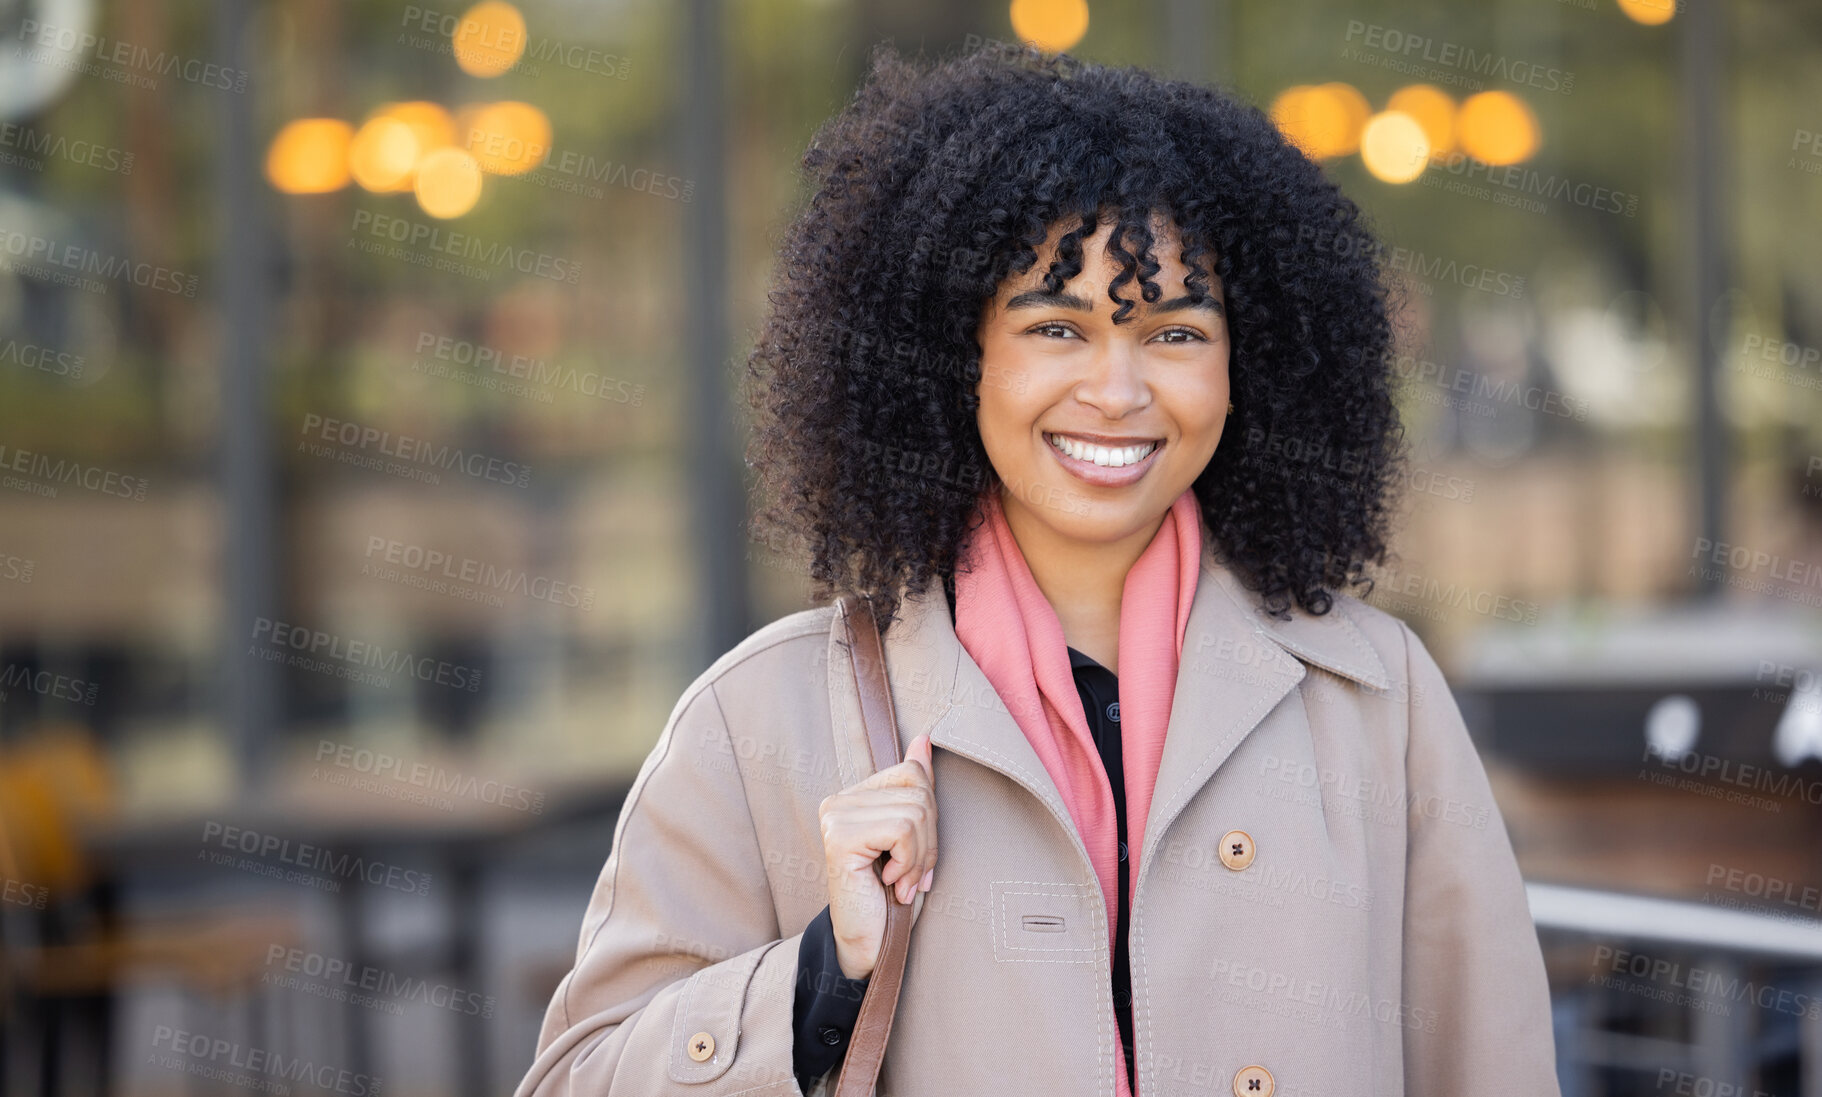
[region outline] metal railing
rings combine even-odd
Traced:
[[[1552,988],[1558,1068],[1563,1097],[1614,1097],[1621,1094],[1697,1095],[1701,1097],[1822,1097],[1822,921],[1711,904],[1528,882],[1526,896],[1541,939],[1559,935],[1593,940],[1596,959],[1585,982]]]

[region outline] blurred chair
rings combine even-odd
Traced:
[[[149,976],[167,979],[220,1005],[237,997],[253,1011],[269,948],[297,942],[301,932],[292,913],[268,911],[188,911],[151,920],[121,918],[118,885],[86,857],[81,835],[115,821],[116,791],[102,755],[85,728],[68,724],[46,726],[23,742],[0,747],[0,882],[0,1029],[5,1032],[1,1081],[5,1094],[107,1092],[110,1015],[117,990],[130,980]]]

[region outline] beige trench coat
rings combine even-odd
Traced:
[[[1227,569],[1205,554],[1143,844],[1129,939],[1139,1097],[1557,1097],[1550,1004],[1538,940],[1504,824],[1453,697],[1430,654],[1402,621],[1347,595],[1328,614],[1273,621]],[[792,1008],[801,931],[829,900],[818,812],[820,801],[870,773],[852,670],[832,606],[774,621],[717,661],[685,691],[632,787],[581,929],[577,961],[551,1000],[521,1097],[722,1097],[800,1094],[792,1064]],[[1118,1063],[1105,910],[1097,878],[1055,784],[983,673],[958,642],[939,586],[909,600],[884,642],[902,743],[930,732],[938,813],[938,861],[913,930],[902,997],[877,1091],[883,1097],[1111,1097]],[[813,1089],[833,1091],[833,1069]]]

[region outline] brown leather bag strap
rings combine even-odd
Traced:
[[[882,948],[869,981],[834,1090],[835,1097],[868,1097],[874,1090],[897,1005],[912,926],[913,905],[899,901],[895,888],[886,888],[887,914]],[[847,632],[864,723],[876,772],[902,762],[896,722],[878,628],[870,606],[865,600],[844,596],[837,601]]]

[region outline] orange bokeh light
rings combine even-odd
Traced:
[[[340,119],[308,118],[293,121],[281,128],[269,147],[265,168],[268,179],[278,191],[294,194],[325,193],[341,189],[349,183],[348,151],[353,135],[352,127]]]
[[[497,76],[511,69],[523,54],[527,43],[526,25],[522,15],[513,5],[502,0],[484,0],[469,9],[460,19],[452,35],[452,53],[459,67],[468,74],[481,77]]]
[[[502,101],[464,109],[461,113],[462,146],[474,157],[482,169],[492,174],[517,175],[534,169],[545,159],[551,148],[552,132],[548,117],[534,105],[516,101]]]
[[[1370,173],[1382,181],[1399,184],[1408,183],[1421,175],[1428,163],[1431,153],[1428,137],[1421,123],[1412,115],[1396,110],[1387,110],[1372,117],[1363,129],[1360,152],[1364,164]]]
[[[1454,150],[1457,107],[1453,98],[1446,92],[1432,85],[1418,84],[1401,88],[1388,99],[1387,110],[1402,112],[1414,118],[1422,128],[1429,144],[1431,157],[1440,157]]]
[[[420,207],[431,216],[445,219],[461,216],[473,208],[482,192],[482,170],[470,153],[458,148],[446,147],[431,152],[422,158],[418,167],[414,188]]]
[[[1059,52],[1075,47],[1085,35],[1089,22],[1089,10],[1086,0],[1011,0],[1009,18],[1015,33],[1021,40],[1046,52]]]
[[[1679,0],[1616,0],[1619,8],[1627,17],[1642,25],[1661,25],[1671,20],[1677,11]]]
[[[1364,96],[1350,85],[1336,82],[1318,86],[1300,85],[1287,89],[1274,100],[1270,110],[1272,120],[1291,142],[1299,146],[1312,158],[1323,159],[1350,154],[1359,148],[1360,134],[1371,112]]]
[[[1461,148],[1469,155],[1490,165],[1501,166],[1519,163],[1533,155],[1540,142],[1540,130],[1534,114],[1522,100],[1505,91],[1487,91],[1471,96],[1462,103],[1457,119],[1457,137]]]
[[[380,114],[368,120],[356,133],[349,150],[349,168],[356,182],[369,191],[383,193],[410,189],[420,153],[417,137],[410,126],[394,117]]]

